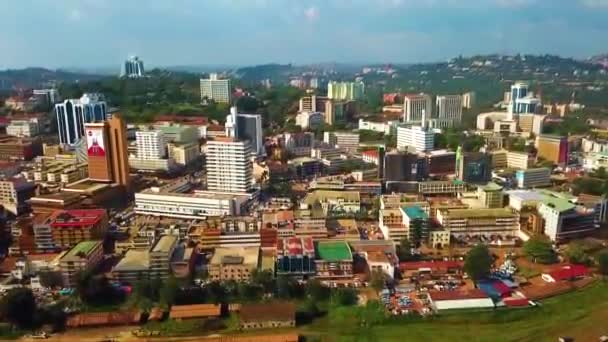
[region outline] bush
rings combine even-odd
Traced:
[[[555,263],[557,260],[557,255],[553,249],[551,241],[544,237],[536,236],[531,238],[523,244],[523,249],[524,253],[528,259],[535,263],[548,264]]]

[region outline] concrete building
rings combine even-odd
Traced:
[[[28,209],[27,201],[36,195],[36,187],[35,183],[26,181],[22,178],[11,178],[6,180],[0,180],[0,205],[4,208],[4,212],[8,212],[16,216],[20,215]]]
[[[320,112],[324,113],[326,109],[326,103],[329,99],[327,97],[315,95],[309,95],[302,97],[299,101],[299,112]]]
[[[199,160],[201,155],[200,152],[200,147],[198,143],[192,143],[180,144],[170,143],[168,146],[168,157],[176,162],[175,163],[181,166],[186,166],[197,160]]]
[[[452,121],[454,125],[458,125],[462,120],[462,97],[459,95],[443,95],[436,97],[436,118],[448,120]]]
[[[232,138],[217,138],[207,143],[206,165],[208,190],[236,193],[249,193],[253,188],[253,167],[250,158],[252,151],[251,144],[247,141],[239,141]]]
[[[172,122],[162,122],[164,123],[154,125],[154,130],[161,131],[164,137],[165,143],[173,143],[180,144],[197,143],[200,137],[200,127],[205,125],[198,125],[193,123],[185,124],[175,124]]]
[[[58,124],[59,140],[61,144],[73,145],[85,134],[85,123],[91,123],[107,120],[107,106],[101,94],[88,93],[77,99],[68,99],[61,103],[55,104],[55,112]]]
[[[511,209],[500,208],[494,209],[452,209],[442,210],[437,213],[437,220],[443,228],[450,231],[451,235],[458,238],[467,237],[484,237],[489,238],[493,236],[510,237],[517,236],[519,229],[519,214]]]
[[[310,132],[302,132],[298,133],[283,133],[282,137],[279,138],[279,145],[292,155],[296,157],[301,157],[306,156],[310,157],[311,151],[314,146],[315,139],[314,138],[314,133]]]
[[[459,147],[456,158],[456,175],[459,180],[469,183],[488,183],[491,179],[491,158],[490,154],[479,152],[462,153]]]
[[[249,141],[253,153],[260,156],[266,154],[265,151],[263,139],[262,118],[260,114],[248,114],[238,113],[236,107],[231,107],[230,113],[226,118],[226,122],[225,126],[226,132],[226,137],[232,138],[243,141]]]
[[[170,262],[174,251],[178,242],[178,237],[174,235],[162,235],[151,248],[149,253],[150,261],[150,278],[168,279],[170,272]]]
[[[365,91],[365,87],[364,83],[360,81],[354,82],[340,82],[332,81],[328,83],[327,89],[327,98],[334,100],[345,100],[349,101],[358,100],[362,99]]]
[[[386,135],[393,134],[396,130],[398,125],[398,121],[388,121],[386,122],[382,121],[378,122],[370,120],[367,120],[360,118],[358,124],[358,130],[370,130],[376,132],[382,133]]]
[[[200,79],[200,88],[201,100],[206,100],[204,99],[212,100],[219,103],[230,103],[231,99],[231,83],[229,79],[219,79],[217,73],[211,73],[208,79]]]
[[[66,249],[84,241],[93,240],[104,240],[109,225],[108,218],[105,209],[70,209],[56,211],[49,216],[42,215],[47,218],[41,221],[35,220],[33,226],[37,250],[47,252],[51,252],[60,249]]]
[[[360,138],[358,133],[348,132],[324,132],[324,142],[332,146],[345,149],[348,151],[356,151],[359,146]]]
[[[517,170],[515,176],[518,188],[527,188],[546,187],[551,185],[551,169],[543,167],[544,168],[536,168],[521,170]]]
[[[343,241],[318,241],[315,245],[315,252],[316,258],[315,262],[316,278],[327,284],[331,284],[332,281],[352,281],[353,273],[353,257],[351,249],[347,242]]]
[[[434,146],[434,139],[435,133],[427,128],[423,126],[417,126],[403,127],[401,126],[397,128],[397,148],[404,149],[408,147],[413,147],[416,152],[425,152],[433,150]]]
[[[462,108],[469,109],[473,108],[475,106],[476,102],[476,93],[474,92],[468,92],[463,94],[462,95]]]
[[[524,170],[528,169],[533,164],[533,160],[527,152],[521,152],[509,151],[506,155],[507,167],[510,168]]]
[[[261,244],[261,234],[262,222],[257,218],[249,216],[229,216],[231,217],[214,218],[210,218],[195,225],[188,235],[192,241],[197,241],[202,249],[211,249],[221,247],[232,247],[236,246],[247,247],[259,247]]]
[[[315,257],[315,251],[312,237],[290,237],[286,238],[282,238],[278,240],[277,255],[275,269],[277,270],[277,274],[301,277],[312,275],[315,273],[314,263]]]
[[[144,64],[143,60],[141,60],[136,56],[132,56],[124,62],[123,67],[121,71],[121,77],[135,78],[139,78],[144,76]]]
[[[392,151],[385,154],[384,161],[384,180],[387,182],[398,182],[422,180],[424,177],[424,164],[425,160],[420,158],[417,154],[396,151]]]
[[[314,130],[322,125],[325,119],[324,113],[320,112],[299,112],[296,116],[296,125],[300,127],[305,130],[310,128]]]
[[[480,201],[483,204],[484,208],[503,208],[503,194],[502,187],[495,183],[491,182],[483,186],[479,186],[477,189],[477,194]]]
[[[144,159],[161,159],[165,158],[167,154],[166,143],[164,135],[161,131],[155,131],[137,131],[136,134],[137,154],[137,158]]]
[[[404,102],[403,121],[408,124],[416,124],[420,125],[422,121],[424,115],[427,119],[432,117],[432,104],[431,97],[427,94],[408,94],[404,96]]]
[[[568,158],[569,154],[567,137],[558,136],[552,135],[539,135],[536,140],[536,147],[538,151],[538,157],[551,162],[555,164],[563,166],[568,163]]]
[[[6,131],[7,135],[19,137],[33,137],[39,135],[39,129],[38,124],[32,121],[28,120],[12,120],[8,126],[6,127]]]
[[[150,252],[146,250],[129,249],[122,258],[112,269],[112,274],[113,278],[122,283],[134,284],[138,281],[144,279],[149,279],[150,275]]]
[[[214,281],[224,281],[228,280],[241,281],[248,281],[254,271],[258,269],[260,261],[260,251],[259,247],[230,247],[226,248],[216,248],[208,266],[209,278]]]
[[[59,266],[63,281],[63,286],[75,288],[79,273],[93,269],[103,260],[103,245],[101,241],[88,240],[79,243],[73,247],[62,256],[59,261]]]
[[[9,136],[0,136],[0,160],[23,161],[27,161],[33,159],[34,157],[42,155],[42,144],[40,139],[36,138],[17,137]]]
[[[336,213],[355,213],[360,211],[361,205],[359,192],[353,191],[343,191],[321,190],[315,190],[315,191],[308,193],[302,201],[302,204],[310,208],[319,204],[325,214],[333,212]]]

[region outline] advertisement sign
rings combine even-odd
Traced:
[[[102,128],[93,128],[87,127],[86,131],[87,147],[87,152],[88,156],[93,157],[105,157],[106,153],[105,149],[105,145]]]

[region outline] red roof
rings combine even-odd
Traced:
[[[568,280],[585,276],[589,273],[587,266],[582,265],[566,264],[548,273],[555,281]]]
[[[379,154],[377,149],[373,149],[371,150],[367,150],[362,152],[362,155],[367,156],[374,158],[378,158],[378,156]]]
[[[478,289],[474,289],[467,291],[433,291],[429,292],[429,295],[433,301],[452,300],[477,299],[490,298],[482,290]]]
[[[492,287],[498,292],[501,297],[504,297],[510,294],[511,292],[510,288],[502,282],[500,281],[495,281],[492,283]]]
[[[188,125],[207,125],[208,121],[207,117],[195,116],[183,116],[172,114],[167,115],[161,115],[156,117],[154,121],[157,122],[176,122]]]
[[[508,297],[509,298],[504,298],[503,301],[507,307],[521,307],[528,306],[530,301],[526,298],[522,298]]]
[[[419,261],[415,262],[400,262],[399,266],[402,271],[407,270],[416,270],[428,268],[432,270],[460,269],[464,266],[464,262],[460,261]]]
[[[68,210],[58,210],[54,212],[50,218],[51,226],[55,228],[78,226],[92,226],[96,224],[104,217],[106,213],[105,209],[72,209]]]

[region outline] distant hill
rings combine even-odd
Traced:
[[[51,70],[43,68],[31,67],[33,68],[17,69],[11,69],[0,71],[0,89],[25,88],[30,88],[43,87],[53,82],[85,82],[94,80],[98,80],[107,76],[72,72],[59,69],[55,70]]]
[[[237,69],[235,73],[237,77],[241,78],[244,81],[260,81],[265,79],[269,79],[274,82],[281,81],[285,81],[289,75],[296,72],[296,68],[290,64],[283,65],[281,64],[266,64],[255,66],[245,67]]]

